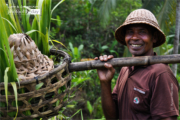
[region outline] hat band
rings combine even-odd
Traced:
[[[145,23],[155,26],[153,27],[157,27],[160,28],[158,24],[155,22],[149,19],[144,18],[140,17],[134,17],[136,18],[131,18],[124,21],[126,22],[122,23],[125,25],[131,23],[133,23],[137,21],[137,23]]]

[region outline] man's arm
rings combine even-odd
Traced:
[[[97,70],[101,85],[101,92],[102,106],[106,119],[115,119],[119,118],[117,116],[117,105],[116,107],[115,103],[112,98],[111,91],[111,81],[114,75],[115,71],[115,70],[111,64],[104,63],[106,64],[104,64],[105,68],[106,69],[99,69]],[[106,55],[102,56],[99,57],[99,58],[102,61],[108,61],[108,60],[113,58],[113,56],[111,55],[108,56]],[[98,58],[96,56],[95,60],[99,59]]]
[[[111,82],[101,82],[101,94],[102,106],[104,114],[107,120],[108,119],[118,119],[117,106],[113,100],[112,98],[111,91]]]

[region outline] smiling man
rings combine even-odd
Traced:
[[[104,113],[106,119],[117,119],[121,120],[128,119],[128,120],[135,119],[142,120],[153,119],[162,119],[169,120],[176,119],[179,114],[178,97],[178,91],[179,89],[177,80],[174,76],[170,68],[167,64],[158,64],[143,66],[137,66],[123,67],[120,72],[117,82],[112,92],[111,91],[111,81],[114,75],[115,71],[111,64],[104,63],[105,69],[99,69],[97,70],[101,85],[101,91],[102,105]],[[130,13],[123,24],[116,30],[115,34],[116,40],[122,44],[127,46],[133,57],[140,56],[153,56],[157,54],[152,49],[161,45],[165,42],[165,37],[164,33],[160,29],[158,23],[154,15],[150,11],[143,9],[139,9]],[[106,61],[114,57],[111,55],[105,55],[98,58],[102,61]],[[94,59],[97,60],[98,56]]]
[[[130,52],[132,53],[133,57],[138,56],[143,56],[152,55],[154,54],[153,49],[153,43],[156,43],[156,39],[153,34],[152,31],[152,27],[149,26],[145,24],[134,24],[126,26],[126,30],[125,39],[126,44]]]

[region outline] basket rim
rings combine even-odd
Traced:
[[[50,50],[51,55],[61,55],[65,58],[64,59],[63,63],[56,68],[53,69],[47,73],[43,75],[39,76],[38,76],[35,78],[28,79],[23,81],[18,82],[20,83],[16,82],[17,86],[18,84],[22,85],[31,84],[29,83],[34,83],[38,80],[39,81],[41,81],[50,76],[54,74],[55,74],[61,70],[66,66],[68,65],[68,61],[70,58],[70,56],[65,52],[61,50],[51,49]],[[2,82],[1,84],[0,82],[0,87],[4,87],[4,82]],[[11,83],[8,83],[8,86],[11,86]]]

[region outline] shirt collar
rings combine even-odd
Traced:
[[[150,66],[148,65],[142,65],[140,66],[128,66],[129,70],[132,71],[133,71],[135,67],[135,69],[140,68],[144,68]],[[153,56],[157,56],[157,53],[155,51]]]

